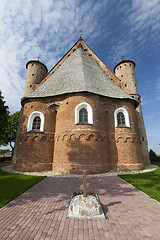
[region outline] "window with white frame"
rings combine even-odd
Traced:
[[[43,132],[44,130],[44,117],[43,113],[36,111],[32,113],[31,114],[29,117],[27,129],[27,133],[29,131],[39,131]]]
[[[115,127],[130,127],[129,115],[126,109],[122,108],[119,108],[115,110],[114,115],[115,123]]]
[[[88,103],[82,102],[84,103],[80,103],[75,109],[75,124],[93,124],[93,111],[91,107]]]
[[[41,118],[38,116],[36,117],[35,117],[33,121],[32,130],[36,130],[40,129],[41,122]]]

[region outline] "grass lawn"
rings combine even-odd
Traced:
[[[120,175],[118,176],[120,177],[134,186],[144,192],[152,198],[153,198],[160,202],[160,163],[154,162],[156,163],[150,163],[153,165],[158,165],[159,167],[155,170],[151,172],[145,173],[136,174]]]
[[[46,177],[38,176],[24,175],[11,173],[5,172],[0,169],[0,208],[2,207],[20,195],[27,190],[40,181]]]

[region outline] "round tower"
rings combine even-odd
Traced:
[[[138,93],[136,77],[135,70],[135,65],[134,61],[128,60],[123,60],[115,66],[114,71],[116,76],[120,79],[121,83],[121,89],[130,95],[131,97],[136,99],[139,103],[138,107],[136,109],[136,115],[138,120],[139,134],[140,139],[141,143],[141,148],[143,160],[145,165],[149,164],[150,163],[149,159],[148,150],[148,143],[145,128],[142,111],[140,101],[141,103],[141,98],[139,94]]]
[[[123,90],[134,98],[138,101],[140,101],[140,97],[138,93],[136,78],[135,71],[135,63],[133,61],[129,60],[123,60],[115,66],[114,70],[115,74],[121,81],[121,89]]]
[[[27,70],[26,80],[25,84],[24,93],[24,97],[28,95],[31,92],[37,88],[37,84],[38,84],[43,80],[46,75],[48,71],[47,67],[42,63],[40,61],[34,60],[30,60],[32,61],[27,62],[26,66]]]

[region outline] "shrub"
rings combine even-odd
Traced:
[[[149,155],[150,156],[157,156],[155,152],[151,149],[150,148]]]

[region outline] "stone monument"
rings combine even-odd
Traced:
[[[86,179],[91,177],[86,175],[86,170],[83,171],[83,175],[84,176],[80,176],[81,179],[83,177],[83,185],[80,186],[80,189],[84,190],[82,194],[73,195],[71,200],[68,212],[68,218],[74,218],[85,219],[83,218],[92,219],[105,219],[105,216],[102,209],[98,196],[95,194],[88,194],[86,190],[88,186],[89,188],[89,184],[86,183]]]

